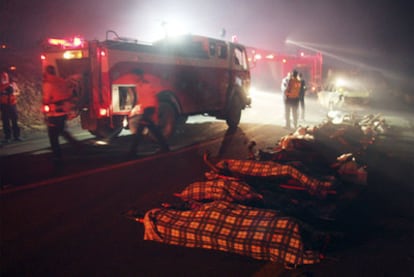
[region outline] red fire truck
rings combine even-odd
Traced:
[[[287,76],[288,72],[292,72],[295,69],[302,74],[307,83],[308,90],[307,93],[317,93],[322,87],[323,82],[322,77],[322,69],[323,59],[321,53],[308,53],[303,51],[299,51],[295,54],[289,54],[254,48],[249,48],[249,56],[254,65],[254,69],[251,70],[252,78],[252,82],[256,84],[260,84],[270,88],[279,90],[283,78]]]
[[[140,96],[144,93],[155,93],[159,103],[159,125],[166,137],[172,136],[178,123],[185,122],[189,115],[205,114],[226,120],[228,126],[233,128],[239,125],[242,110],[250,105],[251,101],[249,94],[250,74],[246,48],[243,45],[201,36],[187,35],[174,38],[167,38],[151,44],[138,42],[134,40],[121,38],[114,31],[107,31],[105,41],[92,40],[88,41],[77,37],[70,39],[49,39],[43,44],[42,65],[43,71],[49,65],[55,66],[58,75],[74,84],[75,113],[79,115],[82,128],[101,138],[118,135],[123,129],[128,127],[131,113],[140,104]],[[124,77],[138,71],[150,75],[151,91],[139,91],[133,80]]]

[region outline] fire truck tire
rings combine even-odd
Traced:
[[[118,136],[121,132],[123,128],[123,117],[121,116],[114,116],[112,120],[113,121],[112,123],[113,127],[111,127],[110,121],[108,118],[102,119],[97,120],[97,126],[96,130],[91,130],[90,133],[95,136],[99,139],[109,139]]]
[[[241,117],[242,105],[239,96],[234,95],[236,96],[233,96],[227,113],[226,122],[229,128],[234,129],[239,125]]]
[[[159,105],[158,117],[159,119],[159,127],[161,130],[165,138],[169,138],[174,135],[177,123],[178,117],[177,112],[174,106],[169,102],[162,101]]]

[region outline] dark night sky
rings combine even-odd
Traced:
[[[412,71],[414,57],[412,49],[414,45],[414,1],[396,0],[392,1],[376,0],[258,0],[212,0],[208,1],[192,0],[63,0],[2,0],[0,6],[0,41],[17,47],[32,46],[42,38],[56,36],[67,36],[78,34],[88,39],[104,39],[106,30],[113,29],[120,35],[150,41],[163,36],[162,21],[168,22],[168,26],[180,26],[188,33],[219,37],[220,30],[225,27],[228,39],[235,34],[241,43],[267,49],[277,50],[282,48],[286,39],[304,42],[316,49],[326,51],[339,56],[389,67]]]

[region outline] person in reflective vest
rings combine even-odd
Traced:
[[[298,73],[295,69],[287,83],[286,88],[283,92],[284,99],[285,113],[285,121],[286,123],[285,127],[289,129],[291,128],[291,113],[292,115],[294,128],[297,128],[298,116],[299,99],[301,86],[301,83],[298,77]]]
[[[2,72],[0,78],[1,78],[0,89],[0,106],[2,122],[3,126],[4,138],[2,143],[9,143],[13,134],[14,141],[21,141],[20,134],[20,128],[18,125],[18,119],[17,102],[18,90],[16,90],[16,85],[11,81],[7,72]]]

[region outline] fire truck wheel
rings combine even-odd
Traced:
[[[159,109],[159,127],[161,130],[165,138],[170,138],[174,133],[176,128],[177,120],[177,113],[175,109],[171,103],[167,102],[160,102]]]
[[[238,125],[240,121],[241,116],[242,106],[240,98],[237,96],[233,96],[233,97],[230,104],[229,109],[227,113],[227,117],[226,120],[228,127],[232,129],[237,128]]]

